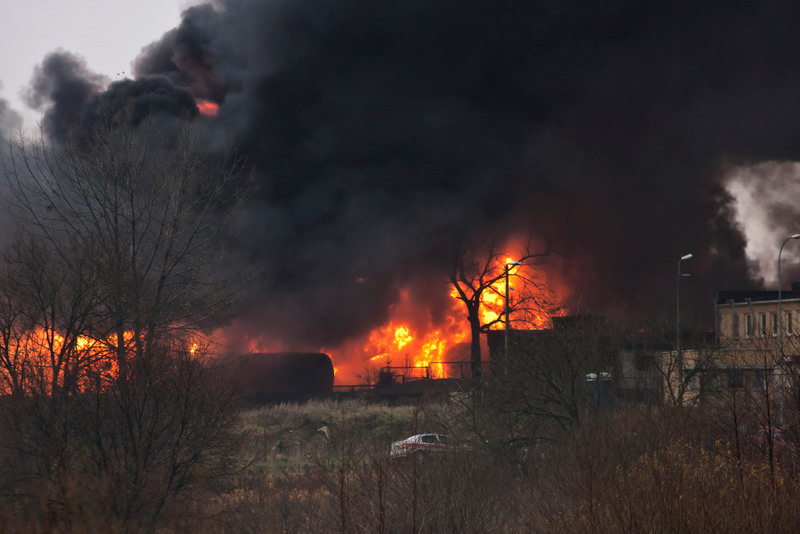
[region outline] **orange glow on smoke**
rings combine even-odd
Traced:
[[[203,99],[196,99],[196,103],[199,110],[201,114],[208,116],[216,116],[218,112],[219,108],[218,104],[212,101]]]

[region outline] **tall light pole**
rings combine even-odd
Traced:
[[[680,282],[682,277],[687,277],[691,276],[690,274],[681,272],[682,261],[683,262],[694,257],[691,253],[683,256],[679,259],[676,290],[676,324],[677,346],[677,351],[680,357],[681,345],[680,318]]]
[[[678,262],[678,266],[676,290],[676,329],[678,377],[678,393],[679,402],[682,403],[684,386],[683,381],[683,373],[684,369],[681,347],[680,312],[680,284],[681,278],[691,276],[690,274],[681,272],[681,267],[683,262],[694,257],[691,253],[682,256]]]
[[[778,334],[779,346],[780,394],[780,423],[782,424],[784,420],[784,359],[783,349],[782,302],[782,290],[781,267],[781,260],[782,250],[788,241],[796,239],[800,239],[800,234],[793,234],[784,239],[779,250],[777,263],[778,281]]]
[[[506,364],[504,367],[507,368],[509,349],[510,312],[510,301],[509,297],[510,293],[509,274],[511,267],[520,266],[522,262],[516,261],[512,261],[505,264],[505,328],[504,351],[504,357]]]

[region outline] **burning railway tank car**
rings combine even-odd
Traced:
[[[321,353],[282,352],[278,353],[255,353],[233,356],[229,359],[227,366],[238,387],[245,402],[251,404],[305,400],[312,397],[331,393],[334,381],[334,372],[331,359],[327,354]]]

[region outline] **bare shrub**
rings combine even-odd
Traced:
[[[0,413],[5,431],[0,439],[0,450],[13,467],[0,478],[7,503],[21,503],[35,521],[69,532],[76,526],[98,523],[123,530],[152,528],[166,516],[179,517],[183,499],[209,489],[218,490],[224,477],[238,468],[241,451],[237,446],[239,433],[234,392],[230,384],[219,381],[217,374],[184,352],[165,349],[157,352],[156,361],[146,364],[136,361],[131,380],[124,387],[69,395],[27,397],[6,403]]]
[[[779,470],[777,491],[772,483],[769,470],[764,463],[741,463],[726,445],[721,443],[710,449],[686,443],[676,442],[664,448],[644,454],[627,467],[620,467],[604,486],[593,506],[585,500],[566,511],[550,518],[548,530],[552,532],[756,532],[792,532],[796,530],[797,508],[794,504],[800,494],[800,480]]]

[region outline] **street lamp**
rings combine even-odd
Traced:
[[[676,290],[676,323],[677,345],[677,351],[680,358],[681,344],[680,321],[680,282],[682,277],[687,277],[691,276],[690,274],[681,272],[681,268],[682,262],[693,258],[693,254],[690,253],[683,256],[679,259]]]
[[[510,308],[509,296],[510,292],[509,279],[509,274],[511,267],[523,265],[518,261],[513,261],[505,263],[505,323],[504,356],[506,363],[505,368],[507,368],[508,355],[509,351]]]
[[[783,330],[782,321],[782,296],[781,263],[781,256],[783,248],[789,240],[800,239],[800,234],[793,234],[784,239],[780,248],[777,261],[778,283],[778,328],[779,350],[780,387],[780,422],[783,423],[784,417],[784,361],[782,335]]]
[[[680,401],[682,402],[684,385],[683,382],[683,373],[684,369],[681,347],[680,314],[680,282],[682,277],[687,277],[691,276],[690,274],[681,272],[682,261],[683,262],[694,257],[691,253],[682,256],[678,262],[678,266],[676,290],[676,327],[678,378],[679,383],[678,387]]]

